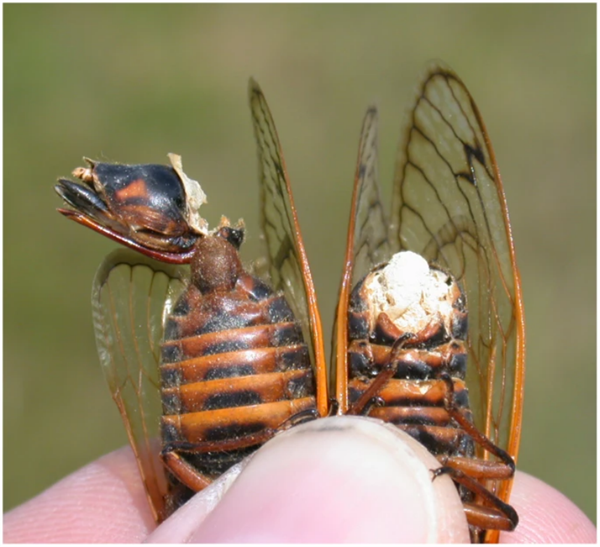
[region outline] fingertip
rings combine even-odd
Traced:
[[[337,417],[315,421],[292,429],[278,436],[257,452],[223,496],[212,512],[205,517],[191,536],[192,541],[213,543],[228,542],[283,543],[342,542],[469,542],[468,529],[461,502],[453,482],[444,476],[432,481],[431,469],[439,466],[438,462],[423,446],[396,428],[369,419],[353,417]]]
[[[597,537],[596,528],[589,518],[570,500],[563,494],[551,486],[536,478],[526,473],[517,471],[513,485],[510,501],[519,514],[519,524],[514,532],[500,534],[500,543],[596,543]]]
[[[69,475],[50,487],[45,491],[4,515],[4,541],[10,543],[109,543],[138,542],[143,540],[155,526],[139,476],[135,459],[129,447],[125,447],[102,457]]]

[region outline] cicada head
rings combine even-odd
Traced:
[[[146,255],[170,262],[187,262],[186,254],[190,251],[198,238],[209,233],[206,221],[199,216],[198,209],[207,199],[198,182],[187,177],[182,169],[180,156],[169,154],[171,166],[148,164],[128,165],[98,162],[87,159],[88,167],[77,167],[72,174],[82,183],[60,178],[55,190],[72,209],[58,209],[62,214]],[[179,260],[170,259],[171,253],[180,256]]]

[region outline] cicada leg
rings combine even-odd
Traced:
[[[366,390],[360,397],[348,410],[347,414],[352,415],[366,415],[372,407],[380,404],[380,399],[377,395],[395,374],[398,366],[398,354],[404,347],[406,341],[411,339],[415,336],[411,334],[405,334],[395,340],[390,352],[388,360]]]
[[[313,408],[300,411],[289,418],[276,430],[279,431],[292,427],[293,427],[305,422],[312,421],[320,417],[319,410]]]
[[[514,530],[518,523],[518,516],[515,510],[509,505],[505,503],[487,489],[474,478],[461,470],[453,466],[456,463],[450,458],[445,466],[433,470],[433,479],[445,473],[450,475],[455,482],[460,484],[490,504],[490,507],[468,502],[463,503],[468,524],[481,529],[491,529],[509,531]]]
[[[454,393],[454,382],[448,373],[442,373],[439,378],[446,383],[447,389],[447,393],[445,399],[445,407],[451,418],[460,425],[469,436],[478,444],[487,451],[497,457],[502,463],[494,464],[506,468],[508,474],[501,477],[493,477],[488,474],[487,478],[509,478],[514,475],[515,467],[514,461],[509,454],[497,446],[486,436],[479,431],[472,422],[468,420],[455,402]]]
[[[330,398],[329,401],[328,408],[327,417],[335,416],[339,414],[340,412],[340,405],[339,401],[335,398]]]
[[[178,452],[171,448],[161,452],[161,459],[166,468],[183,484],[194,492],[199,492],[208,486],[213,481],[199,471],[182,457]]]
[[[518,515],[512,507],[501,500],[476,479],[505,480],[512,478],[515,471],[515,463],[509,454],[497,446],[476,428],[473,423],[466,418],[461,410],[456,404],[454,397],[454,384],[450,376],[445,373],[439,376],[446,383],[447,391],[445,399],[446,409],[452,419],[478,444],[501,461],[493,462],[462,457],[446,457],[442,459],[443,466],[434,471],[434,478],[442,474],[448,474],[457,482],[489,504],[490,507],[479,504],[464,502],[466,518],[470,525],[482,529],[493,529],[509,531],[514,530],[518,523]]]
[[[375,404],[378,397],[377,395],[386,384],[395,374],[397,367],[392,360],[385,365],[377,376],[371,383],[368,388],[352,406],[348,409],[347,414],[350,415],[366,415]]]

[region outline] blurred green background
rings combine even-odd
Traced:
[[[506,190],[524,289],[528,341],[525,414],[519,467],[559,488],[595,520],[596,509],[595,226],[596,183],[596,7],[592,5],[243,5],[4,5],[4,509],[17,505],[86,463],[126,443],[125,434],[98,365],[91,321],[90,288],[97,265],[117,245],[57,215],[53,182],[81,164],[81,156],[130,163],[167,163],[167,152],[181,153],[186,173],[201,182],[209,197],[208,220],[215,223],[221,214],[245,218],[251,234],[244,255],[249,260],[257,254],[258,197],[255,150],[246,95],[249,75],[260,81],[273,112],[285,152],[327,334],[330,330],[340,276],[358,137],[366,105],[376,101],[381,114],[380,166],[385,195],[389,195],[400,121],[422,68],[430,59],[442,58],[465,80],[481,109],[495,147]]]

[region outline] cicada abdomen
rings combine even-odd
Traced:
[[[294,418],[316,412],[315,385],[308,349],[300,327],[284,297],[244,270],[235,247],[230,241],[232,232],[239,239],[239,231],[227,228],[198,242],[191,263],[191,281],[166,321],[161,364],[163,415],[161,422],[163,444],[162,458],[176,479],[170,500],[174,510],[190,493],[200,490],[271,437]],[[177,483],[187,487],[175,496]]]
[[[378,405],[372,408],[369,415],[394,424],[408,432],[436,455],[461,456],[473,457],[474,453],[473,440],[453,422],[444,407],[448,381],[452,382],[456,404],[470,420],[468,393],[465,383],[467,352],[466,346],[467,314],[463,292],[452,276],[437,268],[431,268],[423,258],[414,253],[407,251],[396,254],[387,264],[378,267],[359,282],[352,291],[348,313],[348,389],[349,406],[357,413],[378,396]]]
[[[219,227],[210,231],[197,210],[206,199],[198,184],[184,174],[179,156],[170,155],[172,167],[149,165],[119,165],[88,161],[89,167],[75,169],[74,174],[83,184],[61,179],[55,189],[72,209],[59,209],[60,213],[154,260],[173,265],[190,264],[189,275],[147,260],[116,253],[107,258],[96,276],[93,294],[94,320],[100,359],[135,453],[154,516],[159,523],[184,502],[284,428],[328,412],[320,318],[278,138],[264,97],[255,82],[250,83],[250,101],[259,154],[264,221],[272,279],[270,285],[244,270],[238,251],[244,237],[243,223],[233,228],[224,217]],[[162,416],[154,419],[156,405],[162,401]],[[152,438],[159,430],[162,439],[159,448]]]
[[[396,166],[392,219],[388,223],[379,195],[377,171],[377,114],[374,108],[368,110],[361,135],[344,270],[337,313],[335,390],[341,413],[364,414],[392,423],[422,443],[442,464],[434,475],[449,474],[456,483],[474,541],[495,541],[499,530],[513,530],[519,516],[507,502],[515,465],[520,429],[524,356],[524,330],[521,292],[503,190],[491,146],[478,111],[463,83],[448,69],[436,64],[427,71],[408,116]]]

